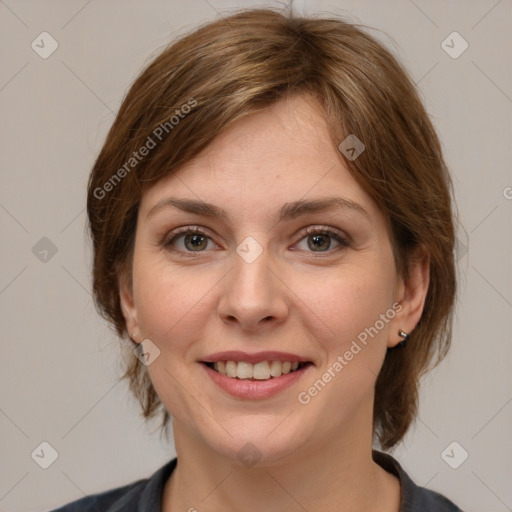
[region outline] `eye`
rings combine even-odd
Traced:
[[[162,244],[167,248],[178,253],[192,255],[191,253],[196,253],[203,252],[208,249],[214,249],[219,247],[218,244],[214,243],[209,233],[201,228],[188,226],[177,229],[171,233],[171,237]],[[308,252],[325,253],[332,253],[338,247],[350,247],[351,243],[335,229],[327,226],[311,226],[302,231],[302,237],[296,246],[300,249]],[[338,245],[332,249],[333,242]],[[307,248],[299,246],[305,243]]]
[[[197,227],[185,227],[175,230],[172,234],[173,236],[166,242],[163,244],[167,247],[178,252],[203,252],[205,249],[219,247],[211,239],[207,232]],[[212,244],[215,247],[211,247]]]
[[[299,243],[298,246],[305,241],[307,248],[302,247],[301,250],[309,250],[313,252],[332,252],[331,248],[333,240],[341,247],[349,247],[351,246],[350,242],[337,231],[327,226],[317,227],[312,226],[307,228],[304,232],[305,234]]]

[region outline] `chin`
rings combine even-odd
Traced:
[[[261,417],[255,415],[234,418],[231,422],[223,424],[229,434],[223,430],[221,438],[211,436],[212,432],[218,432],[220,429],[209,429],[205,434],[204,441],[213,452],[240,465],[248,467],[258,467],[275,465],[297,455],[298,451],[305,445],[310,437],[303,428],[296,428],[292,421],[288,424],[289,419],[277,418],[270,416]]]

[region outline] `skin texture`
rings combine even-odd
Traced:
[[[145,193],[139,211],[134,252],[132,288],[120,277],[122,306],[129,330],[138,342],[148,338],[160,349],[160,356],[147,368],[156,391],[172,417],[178,467],[166,485],[162,510],[290,510],[397,511],[399,507],[399,482],[372,461],[372,414],[375,382],[387,349],[399,343],[398,329],[411,333],[420,318],[428,285],[428,255],[420,253],[406,283],[396,273],[387,218],[351,176],[332,141],[319,105],[309,96],[295,96],[239,121],[179,172],[163,179]],[[294,385],[270,398],[255,400],[236,399],[215,385],[199,362],[214,352],[236,349],[251,353],[267,350],[286,351],[306,358],[315,365]],[[398,302],[401,307],[359,353],[306,405],[299,403],[297,394],[308,389],[351,345],[352,341]],[[286,202],[339,196],[359,204],[367,215],[348,207],[310,213],[280,222],[277,213]],[[206,201],[226,210],[228,217],[223,220],[185,212],[171,206],[148,213],[161,200],[170,197]],[[174,229],[187,226],[204,228],[207,238],[199,240],[202,251],[194,251],[183,235],[171,242]],[[322,239],[318,250],[303,228],[331,227],[351,243],[347,248],[332,237]],[[253,263],[247,263],[235,250],[247,236],[253,237],[264,251]],[[255,467],[246,467],[236,456],[248,441],[256,446],[262,458]]]

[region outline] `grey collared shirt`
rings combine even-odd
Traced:
[[[174,458],[155,472],[150,478],[137,481],[125,486],[104,492],[88,496],[72,502],[50,512],[161,512],[161,504],[164,488],[167,481],[177,464],[178,459]],[[382,452],[373,451],[373,460],[386,470],[399,478],[401,489],[401,501],[400,512],[463,512],[458,507],[445,497],[435,492],[416,485],[405,472],[398,462],[391,456]]]

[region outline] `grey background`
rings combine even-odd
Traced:
[[[144,424],[125,383],[115,384],[120,371],[119,342],[95,312],[90,295],[90,250],[85,231],[85,189],[88,173],[129,84],[160,47],[198,24],[229,13],[231,8],[266,5],[262,2],[195,1],[42,1],[0,0],[0,58],[1,161],[0,218],[2,241],[0,276],[1,345],[0,390],[0,511],[47,510],[70,500],[149,476],[174,455],[173,447],[158,437],[158,422]],[[415,80],[440,135],[454,179],[460,215],[458,265],[461,275],[453,348],[445,362],[424,380],[419,420],[395,454],[416,482],[446,494],[467,511],[512,511],[512,441],[512,348],[510,341],[512,297],[511,234],[512,215],[511,134],[511,1],[309,1],[295,2],[297,12],[327,11],[381,30],[391,36],[373,32],[399,56]],[[47,469],[42,469],[30,455],[45,440],[58,452],[58,459]],[[45,60],[30,47],[42,31],[48,31],[60,46]],[[453,440],[470,454],[458,469],[452,469],[440,455]],[[455,30],[470,44],[467,50],[455,60],[440,45]],[[462,455],[461,447],[449,453],[456,462]],[[49,239],[58,252],[42,253],[49,245]]]

